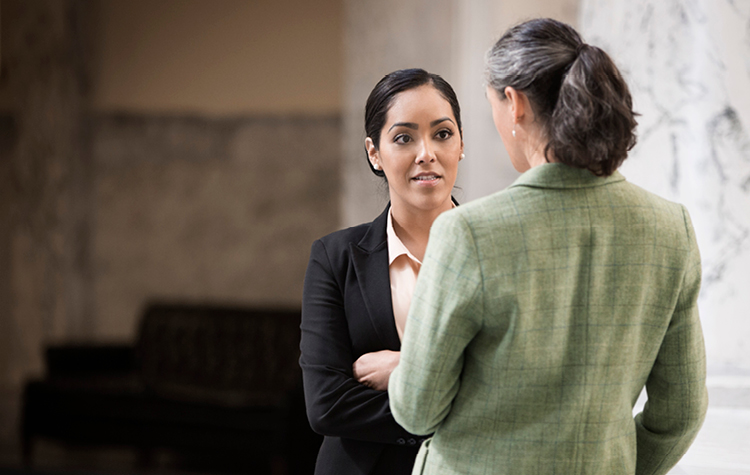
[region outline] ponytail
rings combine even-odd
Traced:
[[[637,124],[632,107],[632,100],[627,85],[609,56],[600,48],[580,43],[577,56],[562,81],[557,100],[547,127],[548,143],[544,154],[551,152],[557,161],[579,168],[587,168],[598,175],[609,176],[621,165],[636,142],[634,131]]]
[[[506,32],[488,52],[486,74],[488,83],[504,98],[504,88],[510,86],[526,94],[548,141],[545,150],[545,157],[574,167],[588,169],[599,176],[609,176],[621,165],[636,142],[634,131],[637,124],[628,87],[610,57],[601,49],[584,43],[578,33],[570,26],[552,19],[536,19],[517,25]]]

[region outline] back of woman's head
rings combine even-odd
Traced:
[[[415,68],[398,70],[388,74],[381,79],[372,90],[367,100],[365,110],[365,126],[366,136],[372,140],[377,149],[380,145],[380,138],[382,129],[385,124],[388,112],[394,100],[399,93],[425,85],[429,85],[435,88],[451,107],[459,132],[462,136],[462,128],[459,103],[456,95],[451,85],[439,75],[430,73],[422,69]],[[367,162],[372,172],[378,176],[385,177],[384,171],[373,168],[368,157]],[[367,148],[365,150],[367,159]]]
[[[588,169],[598,175],[609,176],[619,167],[636,141],[634,130],[637,124],[628,87],[610,57],[600,48],[586,44],[572,27],[552,19],[535,19],[510,28],[487,53],[486,68],[487,83],[504,98],[504,89],[509,86],[526,94],[532,106],[536,118],[547,140],[545,156],[574,167]]]

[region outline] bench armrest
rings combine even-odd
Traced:
[[[48,378],[77,377],[87,375],[108,375],[113,376],[127,374],[136,370],[135,350],[131,345],[121,344],[65,344],[61,345],[54,345],[47,348],[45,354],[45,360]]]

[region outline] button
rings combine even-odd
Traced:
[[[405,439],[401,438],[400,438],[396,440],[397,444],[401,445],[405,445],[406,443]]]
[[[407,440],[408,444],[409,445],[414,446],[418,442],[413,438],[411,438]]]

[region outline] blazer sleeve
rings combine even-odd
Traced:
[[[481,271],[476,247],[470,227],[460,215],[448,212],[437,218],[432,227],[426,253],[416,286],[402,342],[400,362],[389,379],[389,391],[394,417],[404,428],[418,434],[427,434],[435,431],[450,412],[453,400],[459,390],[464,358],[464,350],[481,328],[483,316]]]
[[[706,414],[708,399],[705,381],[706,373],[705,350],[697,303],[701,279],[701,263],[694,232],[689,216],[683,206],[683,214],[687,231],[689,251],[687,264],[676,307],[654,364],[646,383],[648,399],[643,411],[636,416],[637,450],[636,475],[666,474],[682,457],[698,433]]]
[[[405,440],[415,437],[397,424],[390,411],[387,392],[370,389],[357,381],[352,374],[353,355],[343,298],[343,290],[336,279],[324,243],[318,239],[313,245],[304,283],[301,328],[301,350],[300,365],[302,369],[305,398],[308,418],[312,429],[319,434],[381,443],[404,444]]]

